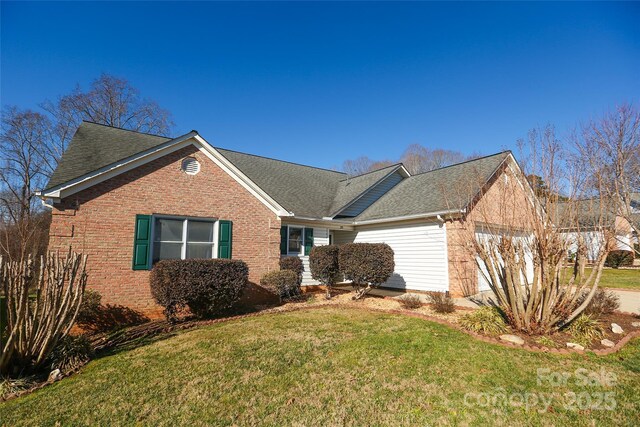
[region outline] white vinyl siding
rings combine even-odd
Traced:
[[[291,254],[288,256],[299,256],[302,261],[303,265],[303,272],[302,285],[316,285],[320,283],[312,279],[310,270],[309,265],[309,257],[306,253],[303,257],[302,255]],[[318,246],[329,245],[329,233],[328,229],[324,228],[313,228],[313,245]]]
[[[395,269],[394,274],[383,286],[410,290],[433,291],[449,291],[446,233],[446,226],[438,223],[431,223],[427,224],[419,224],[371,227],[361,229],[355,232],[334,232],[334,243],[386,243],[394,250]]]
[[[560,233],[567,241],[569,245],[568,250],[569,254],[575,254],[578,249],[578,240],[582,239],[587,249],[587,259],[592,262],[596,260],[603,249],[605,239],[603,233],[599,231],[586,231],[582,232],[572,232]]]
[[[487,279],[490,277],[486,268],[482,262],[477,262],[481,259],[476,255],[478,270],[478,290],[481,292],[490,290],[489,282]],[[532,284],[534,272],[533,257],[529,249],[533,243],[528,242],[524,244],[526,253],[525,257],[527,282]],[[500,239],[500,235],[496,233],[491,233],[487,231],[476,231],[476,239],[481,242],[495,242],[496,245]],[[514,240],[523,239],[533,238],[531,237],[520,236],[522,237],[515,237]]]
[[[395,172],[386,178],[376,186],[372,188],[352,204],[337,215],[339,217],[354,217],[358,215],[371,205],[387,192],[400,182],[403,178],[399,172]]]

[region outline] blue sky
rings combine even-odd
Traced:
[[[35,108],[42,101],[68,92],[78,83],[84,87],[102,72],[123,77],[174,114],[176,135],[196,128],[213,145],[325,167],[339,166],[344,159],[365,155],[377,159],[397,159],[408,144],[419,143],[428,146],[488,154],[510,147],[532,127],[553,121],[561,132],[624,101],[640,102],[640,3],[172,3],[168,2],[70,3],[1,2],[1,104]]]

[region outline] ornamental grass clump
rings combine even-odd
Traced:
[[[498,308],[485,306],[471,312],[460,317],[460,325],[465,329],[473,332],[491,335],[496,335],[507,331],[506,324]]]
[[[432,305],[433,310],[438,313],[443,314],[451,313],[455,311],[455,306],[454,301],[451,297],[448,292],[430,292],[428,295],[430,301]]]
[[[93,356],[94,352],[91,344],[87,337],[81,335],[79,336],[67,336],[60,340],[52,352],[49,358],[51,370],[59,369],[63,375],[72,372],[78,369],[87,363]]]
[[[574,320],[569,326],[567,330],[578,343],[586,347],[596,340],[604,338],[604,329],[596,317],[586,314],[582,314]]]
[[[398,299],[403,308],[411,310],[417,309],[423,306],[422,302],[419,296],[414,294],[408,294]]]

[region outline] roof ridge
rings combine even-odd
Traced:
[[[260,155],[248,153],[236,150],[226,148],[222,147],[217,147],[213,146],[214,149],[219,150],[223,150],[236,153],[254,157],[275,161],[285,163],[292,164],[298,166],[316,169],[340,174],[345,176],[345,172],[342,172],[326,168],[323,168],[315,166],[307,165],[295,162],[279,159],[274,158]]]
[[[440,171],[440,170],[473,162],[496,156],[507,153],[512,154],[511,150],[503,150],[503,151],[492,154],[479,157],[467,160],[457,163],[445,166],[428,171],[423,172],[416,174],[411,175],[409,178],[415,177],[433,172]]]
[[[349,177],[346,178],[340,181],[341,182],[351,179],[357,178],[369,174],[376,172],[382,171],[382,170],[403,165],[402,161],[394,164],[377,169],[371,171],[365,172],[365,173]]]
[[[89,120],[82,120],[82,122],[105,127],[123,131],[130,132],[142,135],[154,136],[155,137],[164,138],[168,140],[175,139],[174,137],[167,136],[145,132],[142,132],[134,130],[119,127],[91,121]]]

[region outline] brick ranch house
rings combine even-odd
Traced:
[[[277,268],[281,256],[300,256],[305,267],[303,285],[316,285],[308,269],[308,254],[313,246],[351,242],[386,242],[395,251],[396,270],[384,286],[415,291],[449,291],[455,296],[487,289],[472,254],[465,248],[470,238],[469,230],[482,231],[474,216],[476,206],[490,204],[495,185],[508,175],[520,180],[522,175],[511,153],[505,152],[412,176],[401,163],[358,176],[214,147],[195,131],[172,139],[86,122],[82,122],[46,188],[38,194],[52,207],[49,250],[65,250],[70,246],[89,255],[89,286],[102,294],[104,302],[123,305],[150,314],[160,311],[151,298],[148,281],[149,271],[157,260],[169,258],[231,258],[244,260],[249,265],[251,282],[257,283],[264,273]],[[515,186],[526,198],[530,188],[524,179],[524,185]]]

